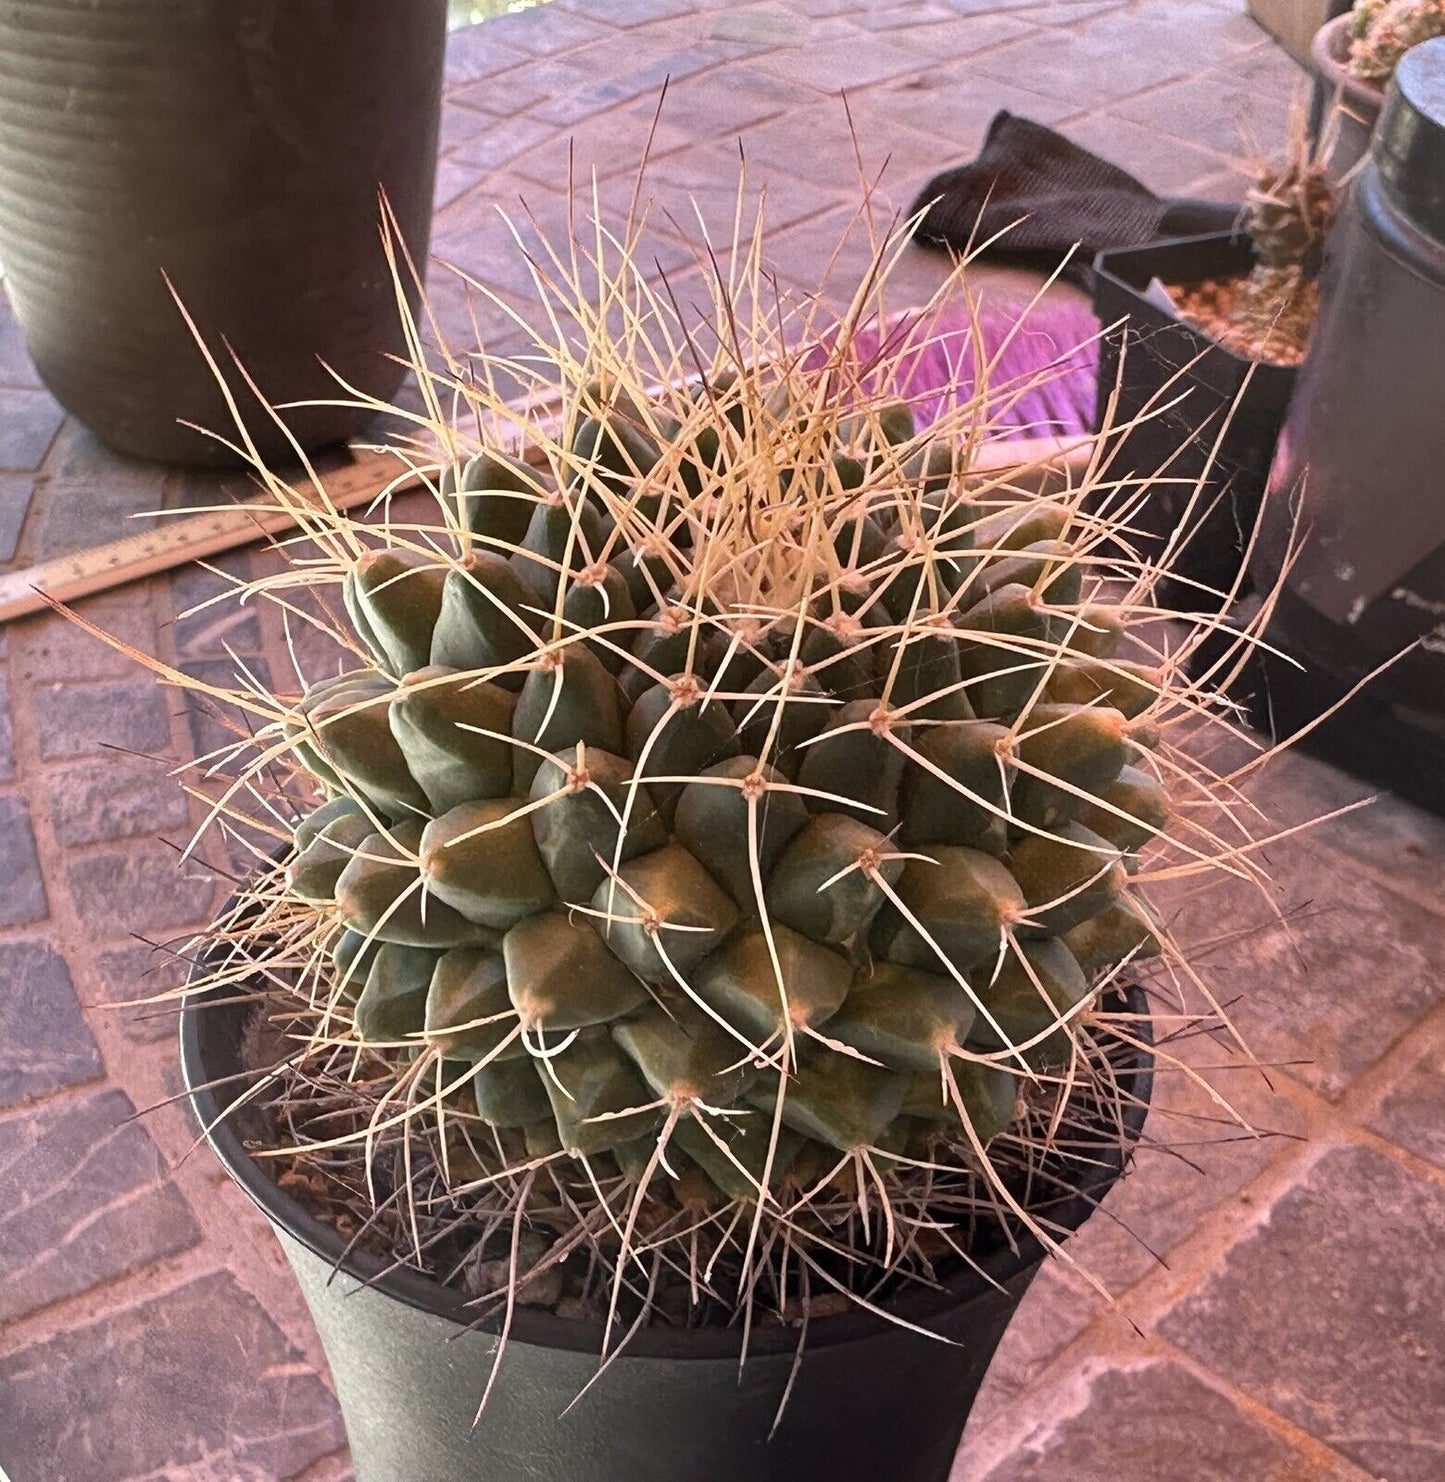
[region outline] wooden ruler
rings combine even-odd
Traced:
[[[191,561],[199,561],[297,527],[298,513],[280,502],[268,508],[265,491],[258,487],[253,495],[233,509],[215,509],[200,514],[154,515],[143,532],[0,576],[0,624],[43,610],[48,598],[66,603],[163,572]],[[368,503],[396,480],[398,492],[419,482],[393,454],[369,451],[356,454],[350,464],[321,476],[332,504],[339,509],[352,509]],[[299,505],[320,506],[314,490],[298,483],[291,490]]]
[[[298,512],[279,502],[270,508],[261,503],[265,493],[260,488],[246,505],[192,515],[162,516],[142,533],[0,576],[0,625],[45,609],[49,600],[67,603],[234,549],[298,527]],[[1014,467],[1021,471],[1016,485],[1021,492],[1049,490],[1081,472],[1092,454],[1093,438],[999,440],[981,445],[970,468],[974,474],[1001,474]],[[420,482],[395,455],[378,451],[357,452],[349,465],[321,476],[330,504],[346,511],[371,503],[389,484],[397,493]],[[319,507],[315,491],[300,483],[290,491],[300,506]]]

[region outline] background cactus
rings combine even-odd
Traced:
[[[1297,101],[1291,111],[1287,143],[1282,160],[1260,155],[1249,162],[1242,221],[1253,246],[1255,262],[1247,275],[1174,286],[1171,291],[1183,319],[1232,351],[1255,361],[1296,365],[1304,359],[1319,311],[1319,279],[1327,239],[1335,219],[1340,192],[1328,169],[1339,123],[1336,113],[1327,118],[1317,138],[1312,137],[1307,110]]]
[[[1025,1222],[1052,1244],[1045,1208],[1068,1187],[1060,1151],[1117,1124],[1132,1094],[1113,1066],[1141,1030],[1107,995],[1133,967],[1162,952],[1177,975],[1175,1018],[1224,1023],[1145,898],[1149,880],[1218,867],[1254,874],[1250,846],[1209,831],[1216,781],[1169,737],[1177,723],[1225,724],[1183,662],[1215,625],[1199,618],[1160,647],[1149,631],[1157,571],[1131,556],[1127,521],[1145,491],[1114,486],[1097,463],[1077,485],[1043,496],[1028,468],[983,474],[973,456],[1002,392],[987,374],[930,428],[913,424],[908,347],[862,357],[854,334],[882,321],[889,249],[847,313],[778,309],[756,237],[708,277],[712,322],[688,322],[640,279],[631,226],[616,266],[559,255],[535,271],[557,338],[539,341],[539,400],[518,412],[485,355],[418,368],[423,411],[401,453],[427,491],[357,522],[257,469],[277,497],[306,504],[292,565],[248,589],[329,633],[348,657],[292,696],[208,686],[150,659],[160,676],[244,710],[248,733],[210,762],[215,813],[250,840],[260,873],[202,943],[218,987],[265,980],[294,1051],[270,1083],[292,1153],[363,1169],[391,1255],[455,1276],[440,1258],[466,1228],[483,1254],[513,1247],[500,1285],[523,1290],[580,1251],[611,1278],[611,1303],[668,1304],[663,1271],[688,1272],[670,1315],[768,1302],[785,1321],[811,1288],[864,1297],[892,1272],[929,1280],[1001,1223]],[[278,801],[271,781],[288,760],[298,769]],[[969,292],[961,272],[938,299]]]
[[[1292,117],[1288,149],[1283,163],[1261,163],[1255,171],[1245,197],[1245,225],[1255,249],[1259,273],[1293,271],[1306,280],[1317,275],[1322,264],[1325,242],[1335,218],[1338,202],[1338,189],[1327,173],[1323,152],[1309,139],[1302,110],[1296,109]]]
[[[1445,35],[1445,0],[1356,0],[1351,14],[1349,71],[1364,80],[1381,87],[1388,83],[1401,57],[1415,46],[1436,36]]]

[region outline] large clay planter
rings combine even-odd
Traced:
[[[782,1422],[769,1434],[793,1369],[798,1335],[777,1329],[755,1331],[741,1374],[737,1330],[643,1330],[575,1408],[567,1408],[597,1370],[601,1328],[524,1309],[517,1311],[497,1385],[480,1425],[472,1421],[498,1346],[495,1325],[479,1326],[460,1295],[410,1271],[378,1272],[378,1264],[343,1252],[343,1240],[281,1192],[247,1151],[233,1121],[217,1121],[242,1084],[239,1042],[249,1004],[188,1004],[181,1025],[182,1064],[193,1108],[227,1170],[269,1219],[299,1279],[328,1357],[346,1423],[357,1482],[818,1482],[945,1482],[974,1398],[1018,1301],[1037,1271],[1044,1252],[1032,1239],[982,1259],[980,1272],[964,1271],[942,1291],[917,1289],[895,1305],[896,1314],[953,1341],[938,1342],[863,1313],[815,1320]],[[1128,1156],[1114,1143],[1074,1170],[1079,1193],[1050,1207],[1046,1218],[1061,1233],[1081,1226],[1121,1173]],[[1150,1058],[1141,1055],[1123,1078],[1134,1094],[1123,1115],[1131,1140],[1140,1135],[1150,1089]],[[1142,1016],[1145,1000],[1137,988],[1128,991],[1127,1009]],[[215,1092],[206,1083],[232,1077]]]
[[[1339,107],[1337,135],[1329,160],[1330,173],[1336,178],[1342,178],[1366,155],[1384,102],[1384,91],[1358,78],[1348,69],[1351,15],[1344,14],[1329,22],[1316,33],[1312,49],[1316,73],[1314,111],[1316,127],[1321,128],[1338,101]]]
[[[178,425],[178,419],[231,434],[233,419],[166,285],[165,276],[219,356],[228,342],[269,401],[277,403],[338,395],[322,360],[368,394],[390,396],[403,372],[383,357],[402,348],[395,297],[381,246],[379,191],[384,190],[409,249],[423,263],[428,243],[446,26],[444,0],[0,0],[0,252],[16,312],[40,375],[64,406],[117,450],[169,462],[224,462],[216,443]],[[298,439],[310,448],[356,433],[369,418],[353,409],[311,408],[285,414]],[[286,442],[243,392],[248,422],[267,456],[286,456]]]

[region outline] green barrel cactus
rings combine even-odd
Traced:
[[[884,311],[891,243],[841,312],[781,294],[766,272],[762,230],[707,247],[692,281],[649,278],[639,219],[616,229],[602,226],[530,259],[539,305],[530,352],[507,357],[434,346],[411,324],[416,384],[365,514],[346,514],[326,471],[289,484],[253,457],[257,482],[299,526],[242,587],[298,676],[272,693],[252,665],[228,687],[127,650],[163,680],[243,717],[235,741],[199,761],[196,791],[256,866],[235,900],[186,951],[203,964],[186,991],[256,998],[278,1053],[240,1100],[257,1102],[274,1146],[360,1244],[510,1311],[518,1300],[627,1324],[797,1323],[852,1299],[877,1312],[909,1283],[934,1286],[1027,1230],[1056,1249],[1059,1203],[1136,1136],[1146,1082],[1135,1074],[1152,1038],[1155,1068],[1200,1077],[1168,1039],[1217,1030],[1211,1051],[1243,1047],[1151,900],[1155,886],[1217,873],[1263,883],[1249,793],[1211,772],[1207,756],[1235,713],[1221,696],[1268,615],[1231,637],[1206,591],[1195,614],[1162,614],[1153,597],[1162,571],[1132,550],[1133,518],[1150,487],[1110,474],[1107,440],[1064,465],[1026,439],[1010,464],[988,452],[994,410],[1038,390],[1049,369],[1000,385],[962,264],[934,302],[899,319]],[[969,367],[973,388],[919,383],[940,358]],[[1118,994],[1157,955],[1148,997]],[[947,357],[929,352],[946,316]]]
[[[344,560],[343,602],[362,663],[310,686],[275,728],[319,797],[296,826],[284,894],[313,915],[329,949],[319,991],[364,1048],[403,1069],[423,1058],[439,1066],[451,1114],[484,1125],[520,1154],[597,1162],[665,1199],[763,1201],[855,1166],[976,1159],[1016,1125],[1040,1081],[1068,1075],[1101,994],[1126,966],[1160,950],[1156,925],[1133,884],[1139,857],[1172,818],[1154,749],[1165,676],[1119,652],[1127,614],[1110,608],[1093,528],[1076,503],[979,485],[957,434],[917,428],[907,402],[865,392],[828,397],[827,378],[766,364],[722,367],[650,399],[598,378],[571,388],[561,431],[520,459],[492,446],[438,467],[433,482],[444,520],[378,547],[368,531]]]

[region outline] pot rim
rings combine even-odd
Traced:
[[[1147,285],[1134,282],[1120,272],[1121,260],[1164,251],[1192,250],[1201,253],[1239,251],[1247,246],[1252,253],[1247,234],[1239,229],[1180,237],[1161,237],[1131,246],[1105,249],[1096,254],[1093,265],[1096,285],[1094,297],[1095,314],[1110,327],[1107,314],[1100,312],[1098,283],[1106,282],[1113,289],[1144,305]],[[1271,385],[1287,398],[1301,366],[1252,360],[1195,326],[1177,318],[1172,323],[1209,345],[1212,354],[1235,368],[1236,375],[1248,374],[1256,387]],[[1151,311],[1162,317],[1165,311],[1149,305]]]
[[[233,1119],[226,1116],[226,1090],[217,1091],[210,1066],[216,1033],[207,1033],[221,1016],[236,1022],[232,1040],[238,1042],[241,1016],[253,1002],[238,997],[234,989],[221,988],[185,995],[178,1024],[182,1075],[191,1109],[223,1167],[274,1227],[337,1270],[413,1308],[466,1328],[494,1334],[502,1330],[499,1312],[480,1320],[464,1295],[410,1268],[393,1266],[365,1252],[346,1253],[347,1242],[338,1231],[315,1218],[266,1174],[263,1163],[248,1154]],[[1142,1051],[1123,1078],[1132,1096],[1120,1115],[1130,1140],[1127,1148],[1109,1144],[1082,1169],[1074,1194],[1049,1211],[1050,1222],[1066,1237],[1081,1227],[1124,1173],[1140,1140],[1152,1097],[1153,1055]],[[1045,1250],[1035,1236],[1025,1233],[1014,1250],[1005,1247],[938,1288],[917,1286],[886,1305],[888,1311],[909,1324],[924,1325],[943,1313],[1013,1283],[1044,1258]],[[741,1358],[744,1343],[739,1327],[691,1329],[644,1326],[626,1342],[621,1358],[718,1360]],[[508,1341],[530,1346],[601,1354],[604,1325],[519,1306],[512,1315]],[[887,1331],[907,1331],[885,1318],[855,1309],[808,1323],[807,1349],[877,1337]],[[798,1331],[768,1326],[752,1329],[747,1354],[759,1356],[797,1351]],[[1143,987],[1131,982],[1109,992],[1128,1013],[1147,1016],[1147,999]],[[1148,1017],[1141,1017],[1134,1030],[1140,1039],[1152,1039]],[[193,981],[204,970],[204,956],[191,969]]]
[[[1117,282],[1136,293],[1142,291],[1127,280],[1119,277],[1110,265],[1118,259],[1161,249],[1193,248],[1203,251],[1218,248],[1239,249],[1250,244],[1247,232],[1240,226],[1232,229],[1181,236],[1160,236],[1126,246],[1101,249],[1094,258],[1095,271],[1106,272]]]
[[[1385,93],[1383,89],[1356,76],[1348,70],[1350,12],[1345,13],[1327,22],[1317,31],[1311,45],[1311,56],[1323,82],[1356,107],[1365,111],[1367,120],[1377,115],[1384,105]]]

